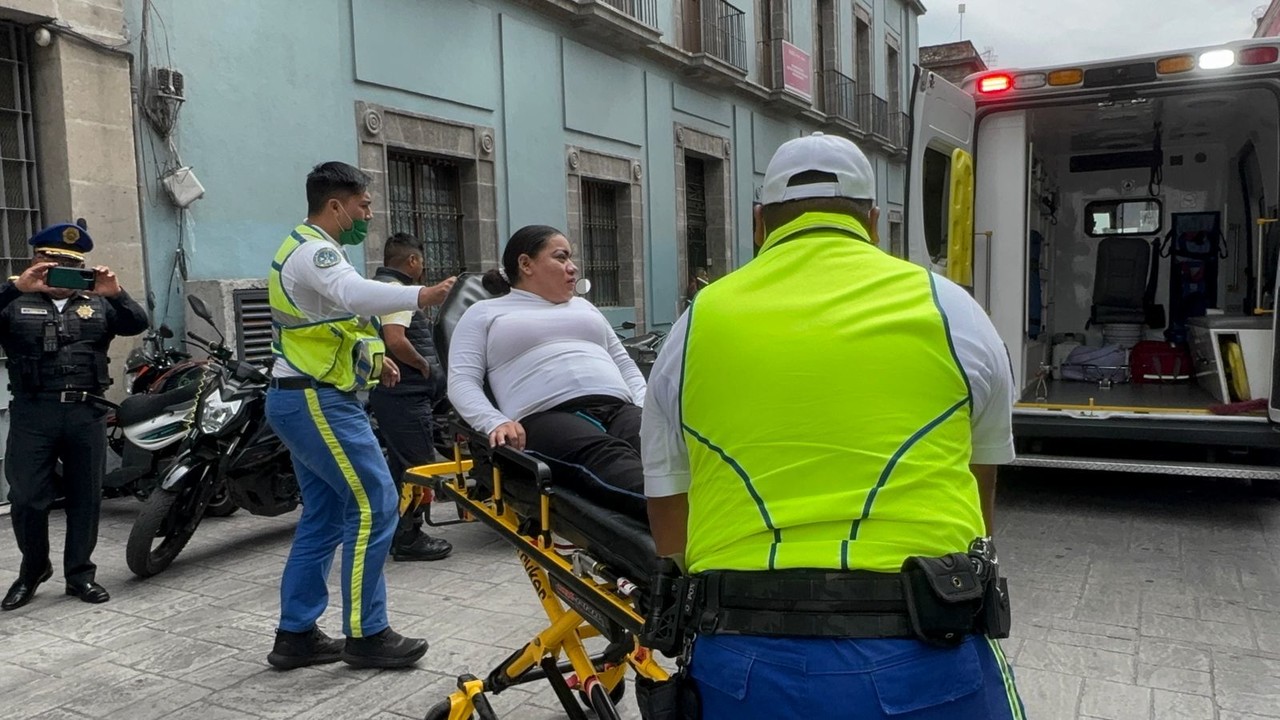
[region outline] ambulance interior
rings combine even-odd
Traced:
[[[984,117],[979,127],[977,158],[978,176],[1003,163],[1021,164],[1022,192],[1005,192],[980,180],[975,231],[993,227],[1011,230],[1008,205],[990,197],[1027,197],[1022,253],[1006,253],[996,239],[985,270],[991,279],[987,302],[1003,338],[1022,338],[1009,346],[1023,391],[1019,407],[1035,411],[1097,406],[1151,414],[1207,414],[1211,406],[1269,397],[1272,370],[1273,311],[1280,224],[1257,225],[1258,218],[1276,218],[1279,199],[1277,96],[1266,88],[1132,98],[1123,102],[1082,104],[1006,112]],[[999,157],[1001,146],[1020,136],[1025,153]]]

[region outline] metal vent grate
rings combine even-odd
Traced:
[[[266,365],[272,355],[272,323],[267,289],[242,289],[233,291],[236,351],[238,359],[257,365]]]

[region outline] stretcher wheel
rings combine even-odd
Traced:
[[[431,707],[427,712],[424,720],[448,720],[451,708],[451,701],[447,698]]]

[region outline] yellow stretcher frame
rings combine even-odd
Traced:
[[[427,488],[458,505],[460,521],[478,521],[490,526],[514,546],[550,624],[521,648],[497,665],[484,680],[469,674],[459,675],[456,690],[426,713],[426,720],[470,720],[475,712],[483,720],[497,720],[486,695],[545,678],[552,686],[570,718],[586,718],[572,691],[577,690],[600,718],[619,718],[615,703],[621,697],[626,670],[631,667],[637,675],[658,683],[668,679],[668,674],[655,660],[651,650],[640,645],[638,638],[645,620],[615,582],[580,573],[553,548],[550,523],[551,473],[545,464],[510,448],[495,448],[494,453],[531,472],[539,486],[540,510],[535,537],[520,531],[525,522],[504,500],[502,470],[493,462],[493,492],[491,498],[479,499],[476,487],[467,486],[466,475],[473,467],[473,460],[463,458],[461,442],[454,442],[454,459],[408,469],[402,507],[413,497],[409,487]],[[557,594],[563,587],[579,601],[590,605],[586,614],[614,621],[625,630],[625,641],[612,643],[602,654],[592,657],[582,641],[603,635],[601,630]],[[574,673],[572,682],[564,676],[568,672]]]

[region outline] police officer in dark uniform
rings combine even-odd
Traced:
[[[6,355],[12,399],[8,410],[11,419],[5,465],[13,525],[22,560],[19,576],[0,603],[2,610],[16,609],[31,601],[39,584],[52,576],[48,530],[49,508],[55,497],[55,465],[61,459],[66,506],[67,527],[63,566],[67,594],[91,603],[107,602],[110,593],[95,581],[96,567],[90,558],[97,541],[105,444],[105,408],[99,396],[111,383],[106,352],[114,336],[140,334],[148,327],[145,311],[122,290],[115,274],[104,265],[92,268],[92,289],[71,289],[50,285],[77,284],[50,277],[50,268],[82,268],[94,242],[82,226],[61,223],[41,231],[28,240],[33,247],[33,263],[23,273],[0,286],[0,343]]]
[[[396,313],[381,317],[381,333],[388,350],[400,368],[400,381],[392,387],[379,386],[370,391],[370,403],[388,452],[389,469],[403,498],[405,470],[435,461],[433,409],[446,392],[445,375],[432,339],[431,326],[425,314],[419,310]],[[448,541],[422,533],[422,505],[413,501],[403,512],[391,546],[391,558],[398,561],[429,561],[442,559],[450,554],[452,547]],[[384,246],[384,265],[375,271],[374,280],[403,285],[418,285],[424,278],[424,247],[422,241],[406,233],[398,233],[388,238]],[[438,296],[446,297],[456,278],[448,278],[437,286],[444,290]]]

